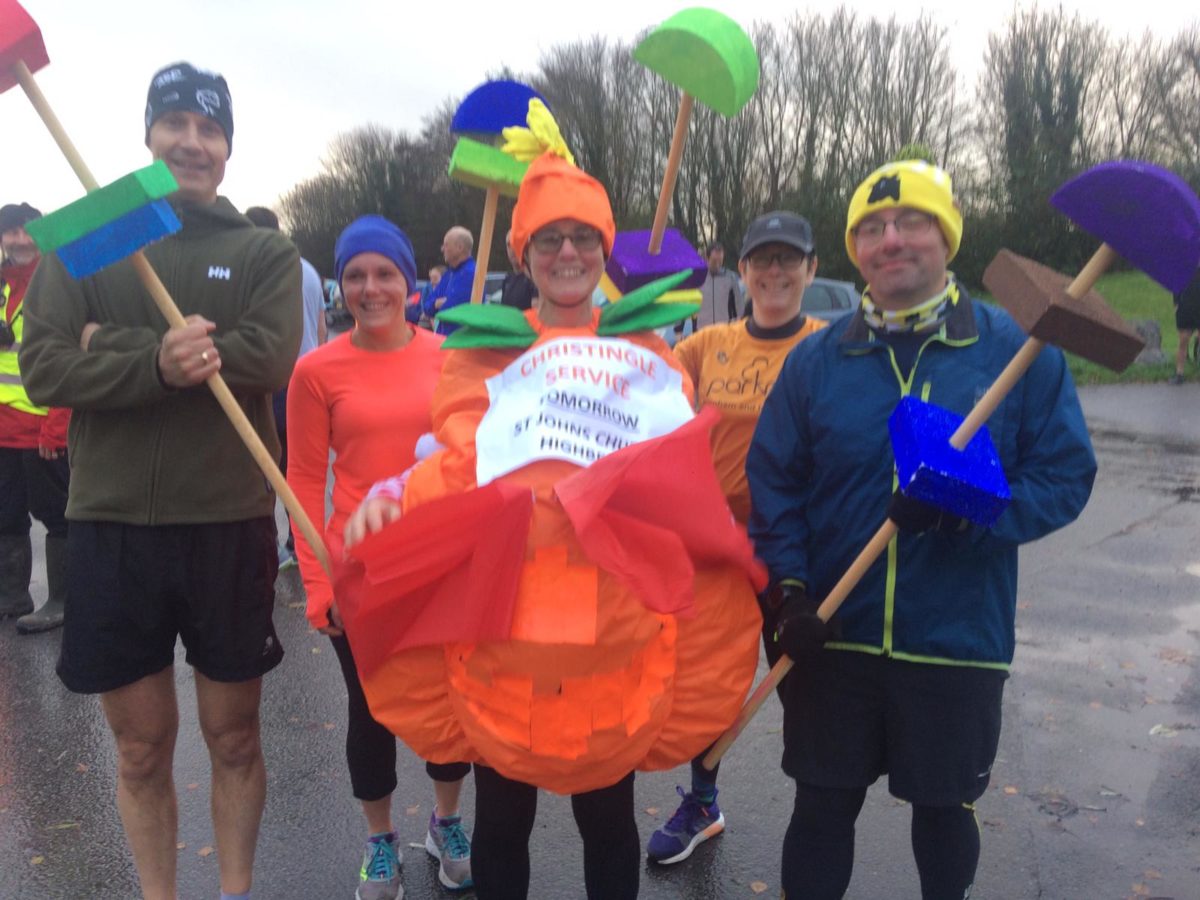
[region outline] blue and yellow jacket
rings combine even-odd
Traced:
[[[938,332],[924,342],[907,378],[896,364],[892,349],[868,328],[860,311],[800,343],[789,357],[763,409],[746,462],[753,503],[749,531],[773,581],[791,577],[806,582],[811,598],[824,598],[883,521],[896,481],[887,420],[900,398],[911,395],[965,416],[1017,351],[1026,337],[1004,310],[969,300],[964,291]],[[1038,539],[1076,519],[1089,498],[1097,467],[1076,392],[1061,351],[1048,346],[987,422],[1012,491],[1012,503],[991,528],[972,526],[961,533],[898,534],[836,613],[844,640],[827,646],[914,661],[1007,669],[1013,658],[1018,544]]]

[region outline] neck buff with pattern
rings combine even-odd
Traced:
[[[960,292],[953,274],[948,272],[946,288],[930,299],[907,309],[896,311],[881,310],[871,298],[869,284],[862,294],[861,304],[865,321],[872,330],[890,333],[907,333],[930,330],[941,325],[951,308],[958,303]]]

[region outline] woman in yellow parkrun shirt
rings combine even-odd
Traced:
[[[802,295],[815,276],[818,262],[811,224],[806,219],[786,211],[774,211],[756,218],[746,232],[739,256],[739,272],[753,301],[751,316],[731,323],[708,326],[675,346],[675,354],[695,384],[697,407],[713,406],[720,410],[720,419],[712,431],[712,454],[723,491],[738,522],[746,525],[750,511],[750,498],[744,463],[762,406],[790,351],[805,338],[826,326],[825,322],[801,314]],[[669,820],[652,835],[647,847],[648,858],[662,865],[687,860],[697,845],[724,831],[724,818],[717,803],[717,767],[708,771],[702,763],[707,749],[691,761],[691,791],[677,789],[683,800]],[[774,610],[764,609],[763,637],[769,662],[773,665],[781,654],[774,641]]]

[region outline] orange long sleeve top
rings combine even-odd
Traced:
[[[413,329],[413,339],[399,351],[377,352],[357,348],[346,333],[305,355],[297,362],[289,387],[287,406],[288,458],[287,480],[313,523],[325,523],[325,538],[332,559],[341,558],[344,524],[374,483],[411,467],[417,440],[431,429],[431,399],[446,355],[439,349],[443,338],[421,329]],[[295,531],[296,549],[307,596],[306,616],[315,628],[328,624],[328,611],[334,599],[332,585],[299,530]],[[331,450],[333,459],[332,513],[326,522],[326,484]]]

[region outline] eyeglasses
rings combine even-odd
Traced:
[[[773,263],[778,262],[781,268],[788,271],[792,271],[800,268],[807,258],[806,254],[793,250],[777,250],[777,251],[753,253],[749,255],[748,260],[750,268],[761,271],[769,269]]]
[[[854,235],[859,245],[872,246],[881,242],[884,238],[888,225],[893,226],[897,234],[903,238],[916,238],[928,233],[934,221],[934,217],[926,213],[915,210],[906,210],[890,220],[873,218],[863,222],[854,228]]]
[[[592,252],[601,246],[601,233],[595,228],[583,228],[568,234],[557,231],[540,231],[531,238],[531,243],[538,252],[544,254],[554,254],[559,252],[565,240],[569,239],[575,249],[580,252]]]

